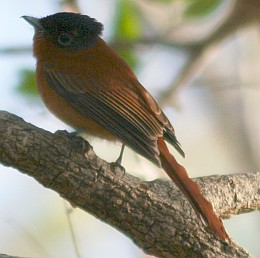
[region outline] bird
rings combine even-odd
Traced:
[[[166,142],[170,143],[184,158],[184,153],[176,137],[174,129],[171,123],[150,93],[143,87],[130,67],[102,38],[103,24],[89,16],[76,13],[62,12],[39,18],[28,16],[21,17],[34,27],[33,52],[36,59],[36,82],[38,90],[47,108],[61,120],[77,130],[83,130],[90,135],[113,142],[122,142],[122,149],[117,162],[121,162],[124,145],[129,147],[163,169],[170,178],[186,196],[200,220],[218,238],[227,241],[229,237],[221,221],[215,213],[211,204],[202,194],[197,183],[190,179],[185,168],[178,163],[167,147]]]

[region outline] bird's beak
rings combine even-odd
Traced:
[[[44,30],[43,29],[43,28],[41,24],[40,23],[40,19],[34,18],[36,17],[27,16],[23,16],[20,18],[22,18],[28,22],[30,24],[36,29]]]

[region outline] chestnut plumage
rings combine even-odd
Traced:
[[[103,25],[89,16],[72,13],[59,13],[39,19],[27,16],[22,17],[35,27],[35,32],[33,50],[37,61],[36,76],[37,86],[45,104],[56,116],[76,129],[84,129],[89,134],[111,141],[119,141],[128,146],[141,155],[163,168],[168,175],[186,195],[198,216],[209,228],[215,235],[225,240],[229,239],[220,219],[215,214],[211,205],[202,195],[197,184],[190,179],[184,167],[179,165],[166,146],[165,140],[171,144],[183,157],[184,154],[177,139],[172,125],[149,92],[141,85],[132,70],[126,63],[115,51],[111,49],[101,37]]]

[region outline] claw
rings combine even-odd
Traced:
[[[111,167],[111,169],[115,171],[118,167],[123,173],[125,176],[125,172],[126,172],[124,167],[116,161],[117,162],[112,162],[110,163]]]

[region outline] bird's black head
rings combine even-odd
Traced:
[[[33,17],[27,16],[23,16],[24,19],[32,25],[34,26],[35,30],[39,37],[43,36],[47,37],[57,46],[68,50],[75,51],[89,47],[95,44],[102,33],[103,25],[92,18],[86,15],[75,14],[75,13],[62,12],[47,16],[43,18],[38,19]]]

